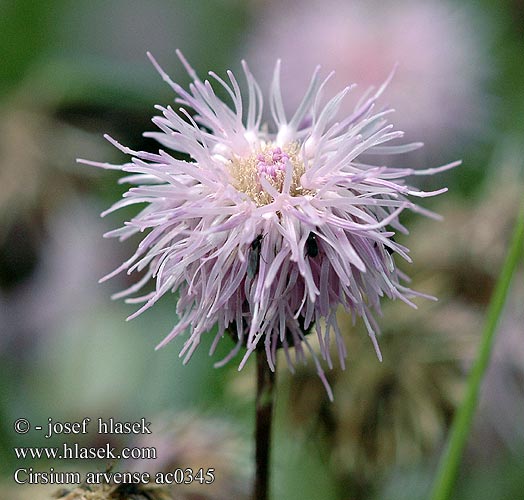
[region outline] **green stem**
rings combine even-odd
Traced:
[[[455,416],[447,446],[441,458],[431,497],[431,500],[450,500],[463,451],[469,434],[478,400],[482,380],[488,365],[494,341],[497,325],[505,304],[512,278],[516,271],[520,257],[523,252],[524,242],[524,207],[522,207],[519,218],[516,223],[510,248],[490,302],[477,357],[471,369],[468,379],[465,397]]]
[[[256,420],[255,439],[256,445],[255,468],[255,482],[254,487],[253,500],[268,500],[269,496],[270,476],[270,458],[271,428],[273,413],[273,407],[275,396],[275,372],[271,371],[267,361],[264,348],[256,350],[257,362],[257,385],[256,408]]]

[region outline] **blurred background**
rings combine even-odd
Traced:
[[[134,214],[124,210],[100,220],[99,214],[123,194],[117,174],[77,164],[75,158],[122,163],[125,158],[102,138],[104,132],[136,150],[158,148],[141,133],[153,129],[154,104],[171,104],[173,96],[144,55],[149,49],[174,80],[186,85],[188,78],[174,53],[179,47],[200,75],[239,69],[243,57],[263,86],[268,85],[276,57],[283,58],[283,97],[291,109],[296,105],[316,64],[335,72],[330,93],[357,82],[356,99],[370,86],[382,83],[397,62],[397,73],[383,100],[397,110],[392,119],[410,141],[425,141],[425,148],[394,161],[425,169],[461,158],[464,165],[428,181],[433,186],[448,185],[449,193],[423,204],[445,216],[443,223],[406,216],[412,234],[401,241],[411,248],[414,263],[404,269],[413,279],[413,288],[440,297],[439,303],[419,302],[417,312],[400,303],[385,303],[380,343],[385,362],[379,363],[362,326],[341,315],[349,353],[347,370],[334,369],[328,375],[336,400],[330,403],[311,363],[292,375],[280,369],[273,460],[273,498],[322,500],[425,499],[477,345],[486,309],[503,260],[524,188],[524,3],[520,0],[487,1],[421,0],[304,0],[170,0],[137,1],[1,0],[0,5],[0,401],[0,499],[46,499],[57,487],[15,486],[11,475],[22,463],[37,470],[104,470],[107,463],[56,463],[15,460],[11,446],[55,446],[65,439],[45,440],[42,434],[15,435],[11,425],[18,416],[44,426],[48,417],[61,421],[81,420],[83,416],[152,421],[154,444],[163,453],[156,463],[116,463],[118,470],[156,470],[190,466],[217,468],[217,481],[211,488],[178,489],[179,498],[246,499],[251,485],[254,384],[253,362],[238,374],[235,361],[218,370],[211,365],[230,349],[226,339],[212,360],[207,354],[212,333],[184,368],[178,357],[180,341],[154,351],[175,320],[173,296],[130,323],[124,321],[134,307],[109,298],[127,285],[125,276],[100,285],[97,281],[128,257],[136,243],[102,239],[102,234]],[[524,499],[524,281],[522,271],[513,282],[454,497],[458,499]],[[100,438],[93,434],[77,439],[84,446],[100,446]],[[133,442],[116,435],[111,442],[120,447]]]

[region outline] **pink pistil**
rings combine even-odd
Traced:
[[[259,176],[264,175],[273,179],[276,179],[278,173],[285,170],[286,161],[289,160],[289,156],[278,147],[264,153],[259,153],[257,156],[257,167]]]

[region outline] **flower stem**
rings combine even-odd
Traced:
[[[255,467],[255,482],[254,487],[253,500],[268,500],[269,496],[271,428],[275,395],[275,389],[276,367],[274,372],[269,367],[264,349],[260,349],[256,351],[257,363],[257,385],[256,408],[256,419],[255,440],[256,444]]]
[[[523,254],[524,240],[524,206],[516,223],[510,248],[505,261],[489,306],[477,357],[469,374],[468,379],[465,398],[458,410],[452,426],[446,450],[442,456],[430,500],[447,500],[451,497],[463,450],[467,440],[477,404],[481,383],[488,365],[494,341],[497,325],[503,309],[509,290],[512,278],[516,271],[519,261]]]

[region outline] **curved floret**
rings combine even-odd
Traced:
[[[387,122],[391,109],[376,111],[375,103],[390,81],[360,101],[351,116],[339,117],[339,107],[351,86],[322,105],[321,92],[329,77],[321,80],[318,68],[294,116],[286,117],[280,90],[280,61],[276,65],[268,100],[273,123],[262,124],[263,94],[246,63],[242,64],[248,94],[244,97],[232,72],[227,72],[228,83],[211,71],[209,77],[229,94],[230,105],[218,97],[210,81],[201,81],[181,54],[177,53],[192,79],[188,90],[173,82],[150,55],[153,64],[175,93],[179,109],[157,106],[162,115],[152,119],[161,132],[146,133],[168,149],[152,153],[132,150],[107,137],[119,149],[133,158],[122,166],[81,160],[87,164],[129,172],[121,181],[133,185],[107,213],[132,204],[146,204],[142,211],[119,229],[106,234],[123,240],[137,233],[146,232],[134,255],[105,279],[124,271],[145,273],[137,283],[114,297],[128,297],[139,291],[151,278],[157,283],[154,291],[127,301],[144,303],[130,318],[145,311],[167,292],[178,292],[177,323],[159,347],[189,329],[189,336],[180,354],[187,363],[205,333],[219,325],[211,351],[228,330],[236,340],[236,347],[218,366],[224,364],[245,347],[239,370],[254,350],[264,348],[270,368],[274,368],[277,348],[283,348],[290,370],[310,352],[331,397],[316,350],[312,348],[307,335],[313,328],[318,339],[320,356],[331,368],[330,345],[333,336],[342,367],[347,354],[336,320],[337,307],[342,306],[355,318],[362,317],[380,359],[373,313],[380,312],[380,298],[400,299],[413,307],[412,297],[424,296],[400,283],[407,278],[398,270],[392,253],[409,261],[408,249],[393,240],[394,232],[407,232],[398,217],[405,208],[431,216],[435,215],[413,204],[412,198],[439,195],[445,188],[427,193],[407,185],[406,177],[433,174],[459,165],[458,161],[434,169],[420,170],[373,165],[370,160],[417,149],[422,144],[385,145],[403,135]]]

